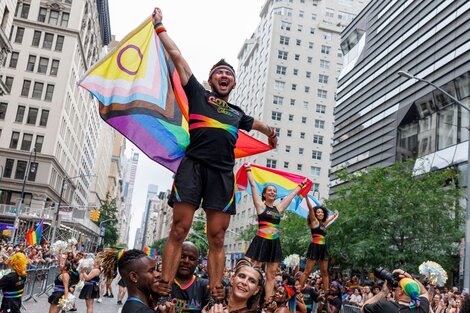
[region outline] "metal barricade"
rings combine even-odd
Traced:
[[[356,306],[349,305],[345,304],[344,303],[340,312],[343,313],[360,313],[360,307]]]
[[[32,269],[27,270],[27,276],[23,296],[23,301],[25,302],[32,299],[37,302],[36,296],[37,297],[48,292],[53,289],[54,281],[55,277],[60,271],[57,265],[53,264],[49,266],[39,267]]]

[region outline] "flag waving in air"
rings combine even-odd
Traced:
[[[298,184],[304,181],[305,177],[300,175],[265,167],[251,163],[251,170],[260,195],[261,195],[263,188],[269,185],[275,186],[277,190],[277,198],[285,198],[290,192],[298,186]],[[251,192],[246,171],[244,166],[241,166],[239,170],[237,171],[236,176],[237,202],[240,198],[240,192],[246,190],[250,195]],[[298,206],[310,190],[312,186],[312,181],[307,179],[307,183],[299,192],[294,198],[291,205],[287,209],[295,213]]]
[[[29,229],[27,233],[26,234],[26,242],[27,246],[36,245],[34,244],[39,244],[41,239],[43,227],[43,224],[44,220],[42,219],[37,225],[35,229],[33,228]]]
[[[153,27],[152,18],[148,19],[123,39],[120,44],[81,78],[79,85],[86,89],[99,100],[99,113],[104,120],[131,141],[153,160],[174,172],[176,171],[189,143],[188,121],[188,101],[181,85],[179,77],[173,64],[167,55]],[[235,157],[244,157],[270,150],[269,146],[240,131],[235,150]]]

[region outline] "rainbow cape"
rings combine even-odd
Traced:
[[[34,244],[39,244],[41,239],[43,227],[43,224],[44,220],[42,219],[37,225],[35,229],[33,228],[29,229],[27,233],[26,234],[26,242],[27,246],[36,245]]]
[[[305,177],[300,175],[265,167],[251,163],[251,170],[259,193],[261,196],[262,189],[268,185],[274,185],[277,189],[277,198],[283,198],[289,194],[292,190],[296,188],[298,184],[304,181]],[[251,190],[248,181],[247,173],[243,164],[236,174],[236,197],[237,203],[241,198],[241,192],[245,190],[251,195]],[[289,208],[287,209],[296,213],[297,207],[308,193],[312,186],[312,181],[308,180],[307,183],[294,198]]]
[[[296,200],[294,199],[287,209],[305,218],[307,218],[308,214],[308,206],[306,202],[306,197],[301,200],[300,204],[294,201]],[[308,197],[313,207],[314,206],[320,206],[322,205],[318,199],[309,193],[307,197]],[[339,216],[339,212],[326,226],[327,227],[331,225]],[[328,216],[333,216],[334,212],[329,209],[327,209],[328,213]]]
[[[143,252],[153,259],[156,259],[157,255],[157,253],[156,248],[151,248],[146,246],[145,248],[144,246]]]
[[[154,29],[151,16],[137,28],[125,37],[117,47],[101,60],[82,77],[78,84],[89,91],[99,102],[99,112],[102,119],[125,136],[154,161],[174,172],[176,171],[189,143],[188,120],[188,102],[175,67],[166,53]],[[269,146],[239,130],[235,153],[235,157],[244,157],[270,150]]]

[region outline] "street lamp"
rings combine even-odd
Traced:
[[[464,264],[464,288],[470,288],[470,125],[467,125],[468,137],[468,147],[467,170],[467,191],[466,214],[465,237]],[[397,74],[403,77],[420,81],[432,86],[436,89],[440,91],[450,99],[458,105],[465,110],[470,113],[470,109],[466,105],[444,90],[431,82],[415,76],[407,72],[403,71],[399,71]]]
[[[91,177],[96,175],[80,175],[72,177],[67,177],[69,176],[65,175],[62,180],[61,190],[59,198],[59,200],[56,212],[55,211],[54,217],[52,223],[52,233],[50,243],[54,243],[56,235],[57,229],[58,227],[59,229],[59,219],[60,209],[62,202],[62,198],[64,190],[67,185],[67,182],[73,179],[81,177]]]
[[[36,148],[33,148],[30,152],[23,179],[22,188],[20,196],[20,198],[17,204],[15,217],[13,233],[11,239],[11,243],[13,244],[19,228],[19,218],[21,209],[23,205],[24,199],[26,181],[31,171],[35,172],[35,168],[31,168],[31,159],[34,152],[34,158],[36,158]],[[2,177],[3,175],[3,167],[2,169]]]

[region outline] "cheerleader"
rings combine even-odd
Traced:
[[[16,313],[20,313],[21,305],[22,305],[21,298],[23,293],[26,277],[26,269],[28,261],[26,256],[23,253],[19,252],[11,256],[9,263],[9,267],[11,271],[3,276],[0,280],[0,289],[2,289],[3,297],[1,306],[0,311],[3,312]]]
[[[260,198],[254,178],[251,172],[251,165],[246,163],[245,168],[252,192],[253,202],[258,215],[258,225],[259,223],[258,233],[252,241],[245,255],[255,262],[259,266],[266,262],[265,302],[270,301],[274,293],[275,277],[279,264],[282,259],[282,254],[279,236],[279,232],[281,215],[297,194],[306,184],[306,179],[291,191],[289,195],[282,199],[277,206],[274,205],[277,195],[277,190],[275,186],[269,185],[263,188],[262,193]]]
[[[85,266],[82,270],[80,274],[81,279],[85,280],[85,283],[79,295],[79,299],[85,299],[87,308],[87,313],[93,313],[93,307],[94,299],[99,298],[99,285],[100,265],[97,259],[94,262],[93,268],[87,275],[87,269]]]
[[[54,287],[53,292],[49,298],[47,299],[50,304],[49,313],[57,313],[61,310],[58,305],[59,301],[62,297],[67,299],[69,292],[70,282],[71,280],[69,272],[71,268],[71,264],[69,261],[65,261],[61,268],[61,274],[57,275],[54,281]]]

